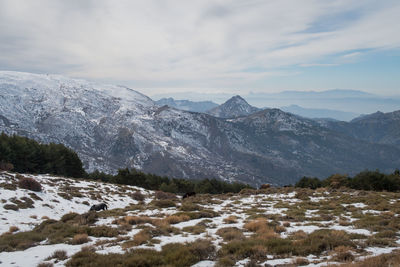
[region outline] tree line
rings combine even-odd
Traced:
[[[335,174],[324,180],[314,177],[304,177],[299,180],[295,185],[295,187],[309,188],[314,189],[322,187],[338,188],[343,187],[360,190],[375,191],[386,191],[395,192],[400,190],[400,170],[396,169],[393,173],[389,174],[382,173],[378,170],[373,171],[367,170],[363,171],[352,177],[347,176],[349,175]]]
[[[47,173],[77,178],[82,177],[86,174],[81,161],[75,152],[61,144],[56,144],[52,143],[48,144],[41,144],[31,139],[15,135],[9,136],[1,132],[0,137],[0,164],[8,169],[12,169],[17,172],[28,173]]]
[[[15,135],[9,136],[1,132],[0,137],[0,169],[12,170],[23,173],[45,173],[77,178],[84,178],[106,182],[138,186],[152,190],[159,190],[174,193],[182,193],[189,192],[218,194],[219,193],[238,192],[245,188],[252,188],[248,185],[236,182],[231,183],[215,179],[189,180],[185,179],[170,178],[153,174],[149,174],[133,169],[120,169],[116,175],[112,175],[97,171],[88,174],[83,168],[83,165],[77,154],[77,153],[61,144],[41,144],[34,140],[28,138]]]

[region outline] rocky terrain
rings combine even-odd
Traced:
[[[250,115],[230,119],[220,118],[202,113],[187,112],[166,106],[159,107],[149,98],[135,91],[125,87],[99,84],[55,75],[42,75],[14,72],[0,72],[0,131],[29,137],[41,142],[47,143],[51,142],[62,143],[76,151],[89,172],[96,170],[113,173],[119,168],[129,167],[156,174],[182,178],[218,178],[230,181],[234,180],[257,185],[268,182],[282,185],[294,182],[304,175],[323,177],[339,172],[351,175],[365,169],[379,169],[383,171],[393,171],[400,164],[400,149],[384,144],[372,144],[365,140],[360,140],[316,122],[276,109],[266,109],[253,113],[239,97],[235,97],[223,105],[230,106],[231,115],[252,112]]]
[[[400,223],[398,212],[400,208],[400,193],[378,192],[322,188],[316,190],[288,188],[269,188],[262,190],[245,189],[239,194],[209,195],[198,195],[184,199],[173,194],[146,190],[137,187],[43,175],[35,175],[0,172],[0,264],[6,266],[93,266],[111,266],[116,264],[138,266],[198,266],[265,266],[331,266],[352,262],[361,262],[361,266],[379,266],[366,264],[368,260],[388,265],[388,261],[395,267],[400,261],[398,251],[400,240],[398,234]],[[31,178],[40,183],[42,191],[32,191],[21,187],[21,180]],[[88,212],[91,205],[103,202],[108,205],[108,211]]]

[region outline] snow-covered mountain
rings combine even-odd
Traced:
[[[50,142],[63,143],[77,152],[88,171],[99,170],[107,172],[115,172],[118,168],[133,167],[147,172],[182,178],[219,178],[227,180],[238,180],[256,185],[267,182],[277,184],[291,183],[304,175],[324,177],[337,172],[353,174],[364,169],[392,170],[399,166],[400,150],[392,147],[367,143],[322,127],[314,121],[303,118],[275,109],[266,109],[247,116],[230,119],[218,118],[207,114],[182,111],[167,106],[159,107],[149,98],[135,91],[125,87],[105,85],[54,75],[42,75],[14,72],[0,72],[0,131],[29,137],[42,142]],[[243,107],[239,96],[231,100]]]
[[[197,112],[205,112],[213,108],[218,106],[219,105],[211,101],[200,101],[198,102],[186,100],[176,100],[170,97],[171,98],[163,98],[154,102],[160,106],[167,105],[171,107],[183,110]]]
[[[217,107],[210,109],[207,113],[216,117],[225,118],[232,118],[236,117],[249,115],[256,112],[260,110],[259,108],[249,105],[241,96],[237,95],[236,95]]]

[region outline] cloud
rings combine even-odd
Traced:
[[[366,49],[398,49],[400,45],[400,24],[397,17],[400,12],[399,1],[369,1],[347,0],[325,1],[310,0],[302,1],[291,0],[273,1],[209,1],[205,0],[183,1],[114,1],[108,0],[78,1],[44,0],[30,1],[0,0],[0,68],[50,73],[59,73],[86,78],[125,82],[131,85],[155,87],[165,84],[169,86],[190,87],[202,86],[223,87],[249,86],[257,80],[264,80],[274,76],[294,74],[279,68],[295,66],[328,66],[336,63],[334,58]],[[245,72],[244,69],[263,69],[260,73]],[[333,61],[324,65],[328,56]]]

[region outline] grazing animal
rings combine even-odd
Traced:
[[[270,184],[262,184],[260,187],[260,189],[266,189],[270,188]]]
[[[189,193],[185,193],[182,198],[183,199],[193,196],[197,195],[196,194],[195,192],[187,192]]]
[[[91,205],[90,211],[94,211],[107,210],[108,208],[106,204],[104,203],[99,203],[101,204],[96,204],[92,206]]]

